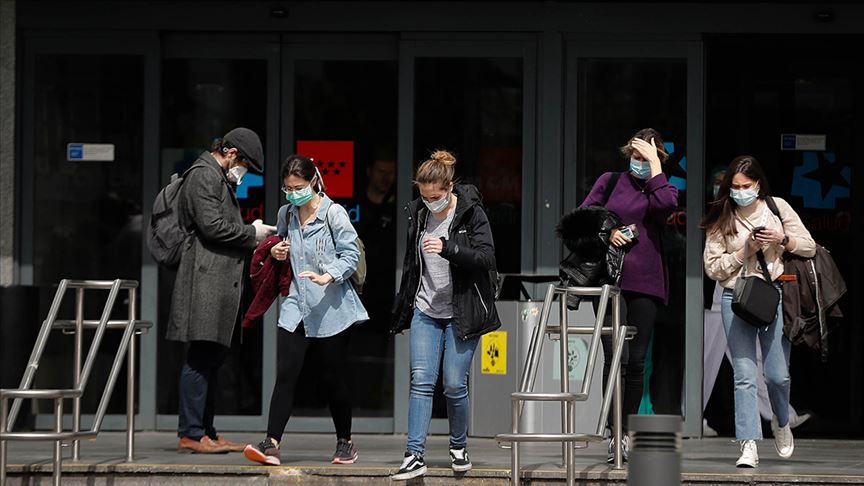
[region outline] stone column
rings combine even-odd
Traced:
[[[15,150],[15,66],[16,40],[16,0],[0,0],[0,286],[7,286],[16,283],[15,241],[16,227],[16,197],[15,174],[16,165]]]

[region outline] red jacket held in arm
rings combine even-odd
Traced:
[[[288,296],[292,277],[291,265],[289,260],[281,261],[275,259],[270,255],[271,248],[280,242],[283,238],[273,235],[260,242],[254,251],[250,268],[250,276],[255,296],[242,320],[242,328],[248,328],[266,312],[280,293],[283,297]]]

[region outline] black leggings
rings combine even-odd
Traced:
[[[652,333],[654,328],[658,305],[660,301],[656,297],[634,292],[622,291],[621,315],[624,320],[623,324],[636,327],[637,332],[633,339],[627,342],[622,359],[623,374],[622,379],[623,398],[622,405],[623,426],[626,430],[628,415],[637,413],[642,400],[645,358]],[[611,367],[613,346],[612,335],[602,337],[604,356],[603,381],[603,389],[605,390]],[[611,326],[612,310],[610,300],[606,318],[606,326]],[[608,423],[611,424],[612,414],[610,410]]]
[[[352,415],[350,390],[348,384],[348,371],[344,366],[346,359],[351,328],[331,337],[321,338],[307,338],[302,322],[293,333],[279,327],[277,334],[277,370],[276,381],[271,399],[268,423],[267,436],[281,441],[282,435],[293,410],[297,382],[304,363],[307,350],[311,350],[320,357],[320,375],[322,384],[328,393],[329,406],[336,432],[337,438],[350,440],[351,436]]]

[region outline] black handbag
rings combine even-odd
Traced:
[[[761,267],[764,279],[754,276],[746,276],[747,263],[746,252],[744,265],[734,287],[731,308],[734,314],[746,322],[756,327],[765,327],[769,325],[775,320],[780,298],[780,293],[771,281],[770,275],[767,270],[767,265],[763,253],[760,249],[757,253],[757,258]]]

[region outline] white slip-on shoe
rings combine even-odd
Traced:
[[[741,454],[739,458],[736,462],[736,467],[746,467],[753,468],[757,467],[759,462],[756,442],[753,440],[745,440],[741,442],[741,447],[740,445]]]

